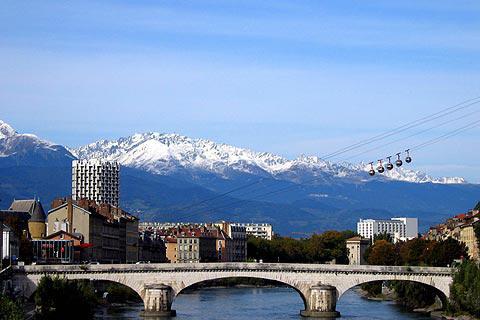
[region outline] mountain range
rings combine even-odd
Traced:
[[[478,201],[480,186],[466,182],[462,177],[433,178],[423,173],[401,167],[373,177],[368,176],[368,166],[363,164],[333,163],[314,156],[301,156],[293,160],[265,152],[257,152],[203,139],[194,139],[175,134],[139,133],[114,140],[102,140],[77,148],[70,148],[46,141],[34,135],[17,133],[8,123],[0,121],[0,198],[5,208],[13,198],[39,196],[47,208],[54,197],[63,196],[70,194],[71,159],[101,158],[118,161],[121,165],[121,206],[145,220],[166,221],[213,221],[221,219],[235,221],[272,223],[277,231],[285,235],[299,235],[331,229],[354,229],[357,218],[404,216],[419,217],[421,230],[442,220],[447,216],[467,210]]]

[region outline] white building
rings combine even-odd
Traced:
[[[231,225],[236,226],[238,226],[245,227],[247,235],[249,235],[261,238],[268,240],[272,240],[273,235],[274,235],[273,231],[272,226],[271,224],[263,223],[234,223]]]
[[[14,234],[13,230],[8,226],[7,225],[3,225],[2,236],[2,259],[14,259],[18,258],[19,254],[19,241],[18,237]]]
[[[117,162],[112,162],[95,159],[91,160],[74,160],[72,163],[72,199],[77,200],[84,199],[95,200],[98,204],[103,203],[108,203],[115,207],[119,207],[119,173],[120,167]]]
[[[362,219],[357,223],[357,232],[361,237],[366,238],[373,240],[376,235],[385,233],[389,234],[392,238],[394,242],[400,241],[404,241],[412,239],[418,236],[418,218],[393,218],[390,220]]]

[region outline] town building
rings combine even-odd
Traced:
[[[218,229],[216,237],[216,242],[217,260],[220,262],[229,262],[234,261],[232,257],[232,253],[233,241],[227,234],[224,230],[222,230]]]
[[[63,230],[61,230],[48,236],[43,239],[32,240],[33,256],[33,260],[38,264],[62,264],[81,263],[81,252],[84,245],[83,240],[83,236],[80,234],[71,234]]]
[[[62,230],[71,234],[82,234],[85,245],[82,254],[82,260],[97,261],[104,263],[129,263],[136,262],[138,258],[138,218],[131,215],[120,209],[107,204],[96,204],[95,201],[83,199],[76,201],[69,199],[58,199],[53,201],[52,208],[49,212],[47,233],[50,235]]]
[[[3,216],[0,215],[0,255],[1,253],[0,260],[0,269],[3,269],[2,261],[3,259],[3,227],[4,229],[3,220]]]
[[[139,242],[138,261],[147,261],[153,263],[161,263],[166,262],[166,245],[162,239],[156,234],[152,232],[148,231],[144,231],[139,233]]]
[[[216,223],[215,226],[224,231],[229,239],[224,240],[225,248],[225,252],[227,255],[226,260],[234,262],[245,262],[247,258],[247,230],[246,226],[237,225],[223,221],[222,222]]]
[[[28,220],[28,229],[31,239],[40,239],[46,236],[46,216],[42,204],[36,199],[29,199],[27,200],[14,200],[10,206],[8,210],[16,212],[24,212],[29,214],[30,216]]]
[[[194,230],[187,233],[183,233],[177,240],[177,263],[182,263],[214,262],[218,261],[218,256],[216,246],[217,242],[215,237],[211,235],[205,234],[198,230],[199,231]]]
[[[480,212],[476,208],[465,213],[461,213],[447,219],[445,222],[435,226],[430,227],[429,231],[423,236],[425,239],[437,241],[442,241],[451,238],[464,243],[468,249],[469,258],[480,262],[479,243],[479,239],[475,230],[479,230],[480,226]]]
[[[366,249],[370,246],[370,240],[368,239],[357,236],[358,237],[353,237],[346,240],[346,246],[348,250],[349,265],[362,265],[366,264],[364,257]]]
[[[202,261],[241,262],[246,261],[247,255],[247,240],[246,227],[222,221],[218,223],[171,223],[143,222],[139,224],[139,232],[147,231],[156,233],[165,241],[167,260],[172,263],[181,262],[197,262]],[[202,239],[195,239],[195,243],[192,243],[193,247],[189,247],[190,243],[184,243],[186,237],[192,237],[192,242],[194,241],[193,237]],[[210,248],[215,248],[215,257],[211,256]],[[214,239],[215,245],[209,246],[210,238]],[[207,244],[206,247],[200,244]]]
[[[418,218],[393,218],[389,220],[369,219],[360,219],[357,225],[357,232],[361,237],[370,239],[370,241],[373,241],[375,236],[381,234],[385,233],[390,235],[394,242],[410,240],[411,239],[418,237]]]
[[[0,228],[2,230],[1,235],[2,250],[1,251],[2,256],[0,260],[9,260],[9,262],[15,262],[19,258],[22,236],[25,240],[30,238],[28,230],[28,222],[31,217],[29,213],[27,212],[8,210],[0,210],[0,221],[4,221],[3,222]]]
[[[480,260],[479,249],[479,242],[476,236],[475,231],[475,226],[480,227],[480,219],[472,222],[464,224],[460,226],[459,241],[464,243],[468,250],[468,254],[470,259],[478,261]]]
[[[238,226],[245,227],[247,236],[252,236],[265,239],[266,240],[272,240],[272,238],[274,234],[273,229],[271,224],[265,223],[232,223],[233,226]]]
[[[167,262],[173,263],[177,263],[177,239],[172,237],[167,237],[164,239],[166,250],[166,254]]]
[[[20,239],[18,235],[14,232],[12,228],[7,225],[3,225],[2,238],[3,247],[2,252],[2,259],[16,260],[19,255],[20,243]]]
[[[72,199],[75,200],[85,199],[92,200],[99,204],[106,203],[115,207],[119,207],[119,175],[120,167],[118,162],[112,161],[114,162],[95,159],[90,160],[74,160],[72,163]]]

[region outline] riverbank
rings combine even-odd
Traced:
[[[443,311],[435,311],[430,314],[433,319],[444,320],[478,320],[480,319],[469,315],[464,315],[452,316],[448,315]]]
[[[401,308],[407,311],[419,314],[428,315],[433,318],[440,319],[445,319],[440,316],[444,316],[442,308],[443,308],[442,303],[438,297],[434,303],[426,307],[418,308],[408,308],[404,306],[401,299],[396,294],[395,290],[388,288],[383,288],[382,293],[374,295],[370,294],[368,291],[364,290],[360,287],[352,289],[360,296],[365,299],[376,301],[388,301],[393,302]],[[459,319],[452,318],[451,320],[474,320],[474,318],[457,318]]]

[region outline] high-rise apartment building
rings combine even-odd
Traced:
[[[93,159],[91,160],[74,160],[72,163],[72,200],[78,200],[83,199],[94,200],[97,204],[106,203],[115,207],[119,207],[119,173],[120,167],[118,162],[105,161],[97,159]]]
[[[366,238],[373,240],[376,235],[386,233],[390,235],[394,242],[400,241],[404,241],[412,239],[418,237],[418,218],[393,218],[390,220],[362,219],[361,218],[357,224],[357,232],[361,237]]]

